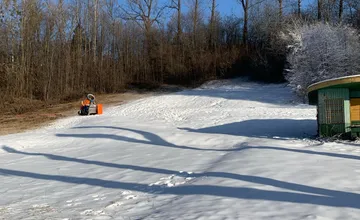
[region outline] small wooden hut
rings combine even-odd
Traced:
[[[308,94],[309,104],[317,106],[317,112],[318,132],[320,137],[327,137],[344,134],[353,137],[360,137],[360,75],[354,75],[352,76],[342,77],[323,81],[310,85],[307,90]]]

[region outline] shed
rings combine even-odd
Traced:
[[[353,75],[344,77],[336,78],[319,82],[311,85],[307,88],[309,104],[317,106],[317,113],[318,133],[320,137],[328,137],[336,135],[345,134],[354,137],[359,137],[360,133],[360,75]]]

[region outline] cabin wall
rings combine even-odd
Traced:
[[[323,137],[327,137],[348,132],[350,132],[350,98],[349,89],[343,88],[335,88],[331,89],[320,89],[318,92],[318,112],[319,135]]]

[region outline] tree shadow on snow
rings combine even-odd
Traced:
[[[223,134],[230,135],[251,137],[264,138],[284,139],[297,138],[305,138],[314,137],[317,132],[317,124],[316,120],[312,120],[278,119],[255,119],[243,121],[227,124],[197,129],[187,128],[178,128],[181,130],[185,130],[191,132],[211,134]]]
[[[261,146],[242,146],[244,147],[237,148],[236,147],[237,151],[252,149],[263,150],[273,150],[289,152],[299,153],[315,155],[325,156],[339,158],[345,159],[360,160],[360,156],[344,154],[333,153],[327,152],[317,151],[300,149],[296,149],[281,147]]]
[[[123,141],[127,141],[137,143],[169,147],[188,150],[207,151],[232,152],[245,150],[249,149],[268,150],[273,150],[290,152],[301,153],[316,155],[326,156],[340,158],[349,159],[360,160],[360,156],[343,154],[326,152],[309,150],[301,149],[280,147],[264,146],[249,146],[242,143],[230,149],[214,149],[198,148],[183,146],[179,146],[166,141],[157,135],[152,133],[138,130],[109,126],[85,126],[83,127],[74,127],[77,128],[81,128],[85,129],[96,128],[115,129],[124,130],[135,132],[143,135],[148,141],[144,140],[140,140],[117,135],[97,134],[57,134],[57,136],[62,137],[92,138],[104,138]],[[279,133],[276,133],[277,136],[281,136],[276,139],[286,139],[290,137],[290,136],[279,135]],[[15,149],[6,148],[5,146],[4,150],[8,152],[13,152]],[[92,163],[79,159],[75,159],[75,162]],[[40,154],[43,156],[49,157],[49,159],[53,159],[54,155],[50,155]],[[61,160],[68,160],[67,158],[60,156],[55,156]],[[275,136],[261,136],[260,137],[272,138]],[[100,165],[99,163],[103,164],[103,165],[108,163],[100,162],[95,165]],[[300,138],[300,136],[292,135],[297,138]],[[304,120],[310,122],[308,123],[312,123],[311,120]],[[259,137],[254,135],[250,137]],[[22,153],[25,154],[31,154],[29,153]],[[284,138],[279,138],[282,136]]]
[[[226,149],[214,149],[198,148],[186,146],[182,146],[176,145],[165,140],[159,136],[153,133],[145,131],[133,129],[125,128],[110,126],[83,126],[81,127],[75,127],[72,129],[113,129],[133,132],[141,135],[147,140],[141,140],[134,138],[113,134],[96,133],[84,134],[56,134],[57,137],[70,137],[79,138],[94,139],[98,138],[109,139],[120,141],[152,145],[167,147],[182,149],[190,150],[209,151],[230,151]],[[229,149],[232,150],[234,149]]]
[[[358,201],[360,194],[327,189],[286,182],[264,177],[236,174],[221,172],[205,172],[192,175],[197,178],[206,177],[231,178],[237,180],[280,188],[298,192],[289,192],[270,190],[257,189],[246,187],[233,187],[205,185],[185,185],[168,188],[156,185],[150,186],[146,184],[123,182],[86,177],[76,177],[60,175],[53,175],[7,169],[0,168],[0,176],[14,176],[51,181],[55,181],[73,184],[79,184],[109,188],[127,190],[156,194],[185,195],[204,195],[253,200],[258,200],[288,202],[302,204],[311,204],[335,207],[346,207],[360,209],[360,204]],[[35,156],[44,156],[50,159],[68,161],[114,167],[166,174],[175,174],[179,172],[163,169],[146,168],[138,166],[120,165],[72,158],[48,154],[23,152],[4,146],[3,149],[10,153],[14,153]]]
[[[134,165],[129,165],[119,164],[107,162],[98,161],[85,159],[75,158],[64,156],[45,153],[35,153],[20,151],[13,148],[7,146],[3,146],[2,149],[7,152],[9,153],[25,155],[30,156],[39,156],[44,157],[51,160],[62,161],[78,163],[83,164],[95,165],[100,166],[114,168],[131,170],[147,172],[156,173],[169,174],[174,174],[174,171],[163,169],[142,167]]]
[[[77,163],[94,165],[113,168],[124,169],[146,172],[156,173],[163,174],[174,174],[179,172],[177,171],[160,168],[152,168],[144,167],[133,165],[119,164],[99,161],[84,159],[75,158],[57,155],[45,153],[35,153],[20,151],[13,148],[7,146],[3,146],[2,148],[5,152],[24,155],[31,156],[41,156],[51,160],[64,161]],[[274,150],[291,152],[308,154],[317,155],[347,159],[360,160],[360,156],[332,153],[316,151],[297,149],[282,148],[278,147],[262,146],[244,146],[236,149],[240,151],[251,149],[266,150]],[[228,178],[233,179],[238,179],[237,176],[244,176],[235,174],[220,172],[206,172],[204,173],[196,174],[197,177],[207,176],[216,177]]]

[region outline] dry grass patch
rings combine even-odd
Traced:
[[[0,110],[3,114],[0,114],[0,135],[3,135],[17,133],[32,129],[43,127],[58,119],[71,116],[77,116],[77,111],[79,110],[82,99],[79,99],[75,101],[64,103],[49,102],[47,103],[37,100],[35,100],[8,98],[8,100],[3,101],[0,105]],[[97,103],[99,103],[109,106],[120,105],[132,100],[138,99],[153,95],[155,93],[148,92],[146,93],[130,92],[115,94],[101,94],[97,95],[95,94]]]

